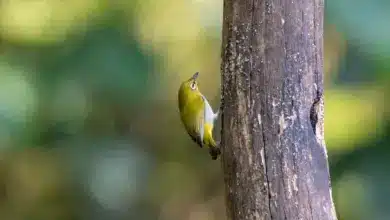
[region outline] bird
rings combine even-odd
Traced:
[[[188,134],[195,143],[201,148],[206,145],[209,149],[209,153],[212,159],[212,160],[216,160],[221,153],[220,149],[215,141],[213,137],[213,130],[215,122],[219,114],[219,109],[215,114],[209,103],[205,96],[201,93],[199,89],[197,80],[200,72],[196,72],[192,77],[185,81],[181,83],[178,94],[178,101],[180,114],[180,118],[184,127]]]

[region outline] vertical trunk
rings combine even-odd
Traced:
[[[227,211],[229,219],[236,220],[252,219],[287,220],[336,220],[336,216],[331,194],[327,157],[323,133],[323,18],[324,0],[224,0],[222,60],[222,135],[221,139],[223,168],[225,175]]]

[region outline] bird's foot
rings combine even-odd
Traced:
[[[216,160],[221,153],[221,152],[220,148],[216,147],[210,147],[209,149],[209,153],[211,156],[212,160]]]

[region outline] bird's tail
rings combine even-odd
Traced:
[[[216,160],[221,153],[221,150],[220,149],[214,140],[212,136],[209,140],[208,147],[209,145],[209,153],[212,158],[212,160]]]

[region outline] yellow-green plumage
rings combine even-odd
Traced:
[[[197,85],[197,81],[198,73],[195,73],[192,77],[181,84],[178,95],[179,107],[181,120],[187,132],[190,136],[194,142],[196,142],[201,148],[204,145],[208,146],[210,154],[214,160],[217,159],[218,155],[221,153],[214,140],[212,134],[215,120],[219,113],[214,113],[210,105],[207,100],[200,92]]]

